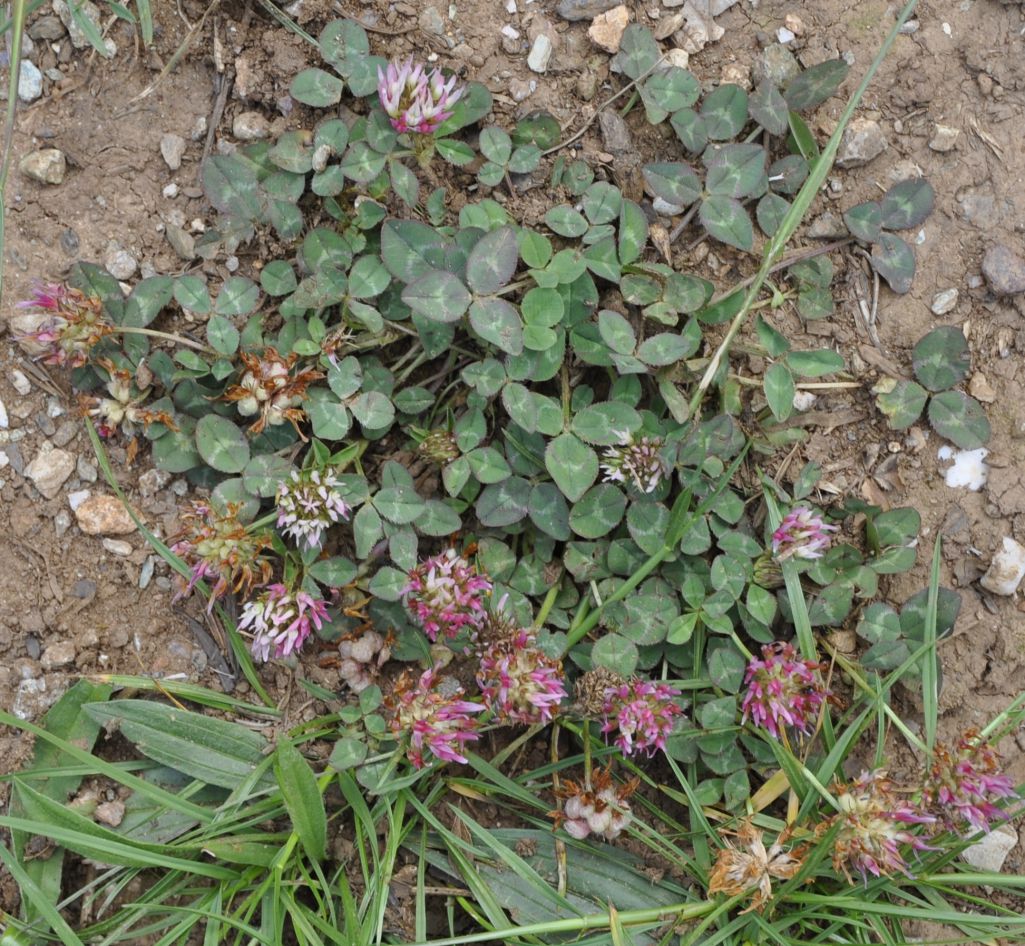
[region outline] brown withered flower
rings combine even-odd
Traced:
[[[719,893],[735,896],[754,889],[751,904],[742,912],[761,911],[772,896],[771,879],[787,880],[794,877],[801,868],[807,849],[804,845],[791,851],[783,849],[789,838],[789,831],[785,829],[767,850],[762,839],[764,833],[755,827],[750,820],[744,820],[736,832],[738,846],[727,840],[727,846],[721,850],[710,874],[709,896]]]
[[[98,363],[109,375],[106,387],[109,397],[103,398],[79,394],[79,403],[84,414],[96,418],[97,430],[101,437],[108,437],[120,430],[131,437],[140,427],[144,429],[153,423],[160,423],[172,430],[178,429],[173,417],[166,411],[143,407],[150,394],[150,386],[134,385],[131,373],[118,368],[108,359],[99,359]]]
[[[228,388],[223,395],[224,399],[235,403],[242,417],[257,417],[249,428],[250,434],[259,435],[267,425],[278,426],[286,421],[291,422],[302,440],[306,440],[298,425],[306,416],[300,406],[310,383],[323,377],[323,373],[314,369],[293,370],[298,355],[292,353],[285,357],[272,347],[267,347],[261,356],[251,352],[243,352],[239,356],[245,367],[239,383]]]

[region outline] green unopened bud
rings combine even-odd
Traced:
[[[461,454],[453,434],[446,430],[435,430],[428,434],[426,438],[419,445],[419,454],[442,467],[458,458]]]
[[[770,551],[766,550],[755,560],[753,568],[753,579],[754,583],[766,589],[774,589],[783,586],[784,582],[780,563],[775,559]]]

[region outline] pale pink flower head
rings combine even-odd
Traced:
[[[633,817],[630,805],[627,800],[639,785],[639,779],[635,778],[624,784],[615,784],[609,770],[598,770],[593,777],[593,784],[589,787],[565,778],[557,794],[563,801],[561,811],[550,813],[572,838],[582,840],[593,834],[608,841],[615,840],[631,822]]]
[[[968,829],[972,832],[990,832],[990,820],[1005,820],[1009,815],[994,803],[1000,800],[1019,797],[1010,778],[999,771],[999,757],[994,748],[983,740],[976,730],[968,730],[962,736],[953,752],[941,745],[935,746],[933,761],[927,774],[923,794],[923,805],[936,816],[948,830],[958,833]]]
[[[211,612],[217,599],[231,591],[247,593],[254,588],[269,581],[273,570],[264,553],[271,545],[270,535],[262,532],[251,532],[238,520],[239,505],[229,503],[223,513],[216,512],[209,504],[193,501],[189,510],[181,514],[183,527],[172,540],[171,551],[183,558],[190,569],[190,575],[179,590],[176,600],[189,594],[200,580],[214,581],[207,609]]]
[[[249,632],[252,636],[251,650],[256,661],[266,662],[272,657],[278,659],[297,653],[314,628],[319,630],[328,618],[325,601],[315,598],[303,590],[291,591],[282,584],[277,583],[269,586],[256,598],[244,606],[238,625],[239,630]]]
[[[537,648],[535,636],[525,629],[518,629],[514,633],[486,646],[481,656],[477,680],[485,704],[499,720],[530,725],[550,722],[566,695],[566,690],[563,682],[561,662],[547,656]]]
[[[435,670],[427,670],[414,682],[408,671],[399,680],[389,701],[392,711],[391,728],[397,735],[409,735],[407,756],[415,768],[420,769],[425,765],[425,751],[444,762],[466,763],[467,759],[462,753],[462,746],[478,739],[477,725],[474,715],[486,709],[483,705],[461,699],[465,692],[456,684],[439,680]]]
[[[278,512],[277,526],[287,535],[291,536],[299,546],[313,549],[320,546],[324,531],[332,524],[348,520],[351,510],[337,490],[338,481],[332,472],[311,469],[301,472],[293,470],[289,479],[279,485],[277,494]]]
[[[786,515],[772,536],[771,545],[773,555],[780,562],[792,557],[809,560],[818,559],[829,546],[831,541],[830,533],[838,531],[838,526],[825,523],[822,517],[808,508],[801,506],[794,509]]]
[[[926,841],[909,830],[908,825],[933,824],[936,819],[899,798],[884,771],[878,770],[864,773],[851,784],[842,786],[836,797],[840,810],[828,823],[830,827],[839,823],[840,827],[834,841],[833,867],[850,877],[849,868],[857,871],[867,883],[869,878],[900,873],[910,876],[910,870],[901,850],[905,845],[917,851],[930,849]]]
[[[419,564],[409,575],[409,581],[403,590],[406,607],[433,643],[441,636],[452,640],[464,628],[477,632],[486,620],[485,600],[492,590],[492,584],[486,576],[478,574],[473,566],[452,547],[443,553],[432,557]]]
[[[392,62],[384,69],[378,67],[378,91],[381,104],[396,132],[430,135],[452,114],[451,107],[462,97],[463,89],[457,87],[457,80],[454,76],[446,80],[440,70],[435,69],[428,75],[423,65],[415,63],[411,57],[401,63]]]
[[[749,662],[745,677],[747,689],[742,701],[743,723],[749,719],[757,726],[765,729],[776,738],[780,738],[782,729],[789,726],[805,734],[811,731],[819,711],[828,694],[821,675],[825,665],[815,661],[801,659],[791,643],[778,641],[762,647],[762,659],[754,658]]]
[[[664,750],[666,738],[672,730],[674,717],[681,715],[682,710],[675,700],[681,692],[667,684],[636,679],[607,689],[604,696],[602,733],[617,733],[615,743],[626,756],[641,752],[652,755],[656,749]]]
[[[34,329],[16,335],[16,339],[31,355],[49,365],[77,367],[85,364],[94,346],[103,338],[113,332],[113,326],[103,317],[101,300],[94,296],[87,296],[79,290],[56,283],[49,284],[35,283],[32,298],[18,303],[16,307],[37,310],[39,315],[27,317],[35,323]]]
[[[665,441],[659,437],[642,436],[638,439],[621,433],[622,444],[606,448],[602,466],[605,473],[604,481],[625,483],[632,482],[638,491],[645,493],[653,492],[668,474],[668,468],[661,454]]]

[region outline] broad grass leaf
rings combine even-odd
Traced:
[[[322,861],[326,854],[327,832],[327,819],[323,798],[318,787],[317,780],[307,761],[291,741],[283,740],[278,743],[275,753],[274,770],[285,806],[296,834],[310,859],[316,862]]]

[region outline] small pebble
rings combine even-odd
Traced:
[[[79,478],[86,482],[92,483],[96,482],[98,475],[97,467],[92,463],[83,457],[79,457],[76,467],[76,473]]]
[[[125,813],[125,803],[119,800],[100,803],[96,808],[93,814],[94,820],[99,823],[114,828],[118,827],[124,819]]]
[[[536,37],[527,59],[528,67],[535,73],[544,73],[547,69],[554,47],[548,36],[542,33]]]
[[[1010,295],[1025,292],[1025,258],[1003,244],[997,244],[987,249],[982,262],[982,272],[991,290],[998,295]]]
[[[125,541],[106,538],[101,541],[102,547],[113,554],[122,557],[126,557],[132,554],[133,548],[131,544]]]
[[[2,400],[0,400],[0,429],[5,430],[9,428],[9,418],[7,410]]]
[[[104,261],[104,266],[110,274],[120,281],[126,281],[136,274],[138,263],[134,256],[116,243],[112,241],[108,246]]]
[[[69,505],[72,511],[77,511],[80,506],[89,499],[91,495],[91,491],[87,489],[83,489],[69,493],[68,498]]]
[[[936,124],[934,128],[934,133],[927,146],[932,150],[941,153],[945,153],[954,149],[960,134],[960,130],[954,127]]]
[[[26,59],[22,61],[19,77],[18,88],[18,98],[24,102],[33,102],[42,95],[42,86],[43,76],[37,66],[30,60]]]
[[[235,116],[232,127],[233,136],[240,141],[251,141],[258,140],[268,137],[270,133],[270,126],[268,120],[258,111],[244,111]]]
[[[186,148],[186,144],[185,140],[182,136],[174,134],[166,134],[161,137],[160,144],[160,151],[163,158],[168,167],[172,170],[178,170],[181,166],[184,153]]]
[[[19,163],[19,170],[25,176],[41,183],[57,186],[63,182],[67,167],[65,156],[60,150],[53,148],[46,148],[31,152],[23,157]]]
[[[994,556],[988,570],[980,580],[980,585],[991,593],[1002,596],[1009,596],[1014,594],[1025,575],[1025,547],[1010,537],[1004,537],[1002,547]]]
[[[61,641],[50,645],[43,651],[40,662],[44,670],[51,670],[60,668],[73,664],[76,654],[75,642],[69,641]]]
[[[71,524],[71,517],[67,510],[61,509],[54,517],[54,527],[57,539],[62,538],[67,531]]]
[[[149,556],[142,565],[140,572],[138,583],[138,587],[143,590],[147,588],[153,576],[155,565],[155,560],[153,556]]]
[[[950,288],[937,293],[933,298],[931,306],[932,313],[938,316],[945,315],[952,311],[957,304],[959,293],[956,288]]]
[[[163,196],[170,199],[177,196],[179,192],[179,186],[176,182],[171,182],[164,187],[162,191]]]

